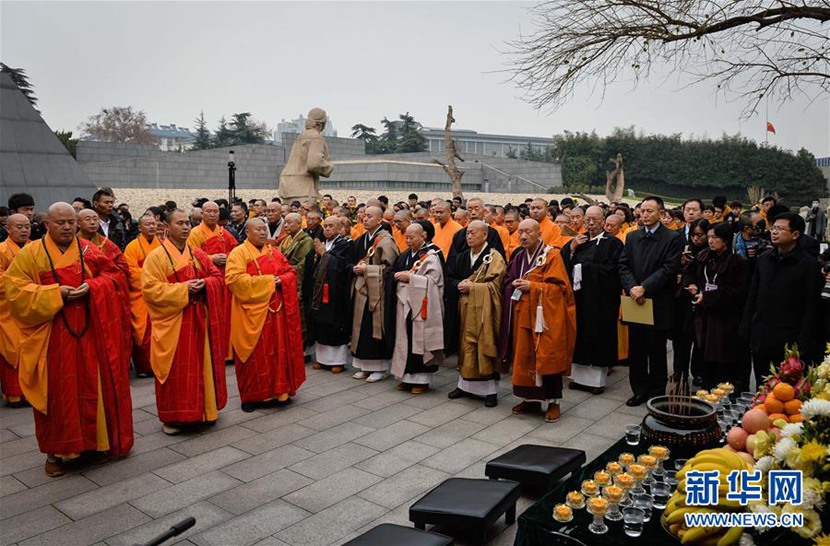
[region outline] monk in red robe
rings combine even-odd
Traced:
[[[268,223],[259,217],[249,219],[246,225],[247,241],[230,252],[226,267],[226,283],[232,295],[231,310],[231,342],[243,412],[252,412],[257,406],[283,405],[289,402],[305,379],[305,372],[297,274],[283,254],[268,244]]]
[[[503,312],[499,346],[502,359],[512,360],[514,395],[524,400],[512,409],[518,414],[541,412],[541,402],[548,401],[548,409],[545,415],[545,422],[556,422],[560,415],[559,401],[562,397],[562,375],[570,375],[576,339],[576,306],[569,279],[559,250],[544,244],[539,223],[531,218],[520,222],[518,232],[522,247],[514,252],[502,285],[505,308]]]
[[[165,433],[171,435],[180,434],[182,426],[203,423],[213,424],[218,418],[218,412],[227,404],[227,391],[224,366],[224,360],[229,351],[225,312],[225,288],[222,276],[205,252],[194,248],[187,243],[190,227],[188,216],[182,210],[174,210],[167,213],[167,237],[159,247],[149,253],[142,269],[142,291],[151,321],[151,365],[156,378],[155,386],[158,415]]]
[[[119,278],[120,289],[123,294],[129,294],[129,266],[120,248],[112,241],[100,233],[99,214],[91,209],[83,209],[78,214],[78,235],[92,243],[119,268],[122,274]],[[120,353],[125,366],[129,371],[131,350],[131,332],[129,299],[124,298],[120,300],[125,318],[122,322],[122,345],[123,349]]]
[[[128,244],[124,252],[124,256],[129,268],[129,283],[132,344],[132,358],[138,378],[151,377],[153,373],[150,363],[150,353],[151,327],[148,313],[141,289],[141,275],[144,262],[149,253],[160,245],[161,241],[156,235],[157,224],[155,218],[149,214],[145,214],[138,221],[139,236]]]
[[[224,282],[225,268],[228,256],[232,249],[239,245],[235,237],[218,224],[220,212],[218,206],[215,202],[209,201],[202,206],[203,218],[201,223],[190,231],[187,242],[190,247],[204,251],[222,276],[222,282]],[[230,294],[226,288],[225,299],[226,308],[224,316],[230,316]],[[226,338],[230,338],[230,323],[225,320]],[[229,353],[225,360],[232,360]]]
[[[6,272],[5,286],[12,317],[22,334],[18,360],[18,369],[21,388],[34,409],[36,435],[40,450],[48,455],[45,470],[51,478],[64,474],[63,460],[87,453],[93,462],[103,462],[108,455],[119,457],[126,456],[133,444],[132,412],[128,370],[123,365],[121,338],[111,333],[121,331],[123,316],[121,301],[127,297],[118,281],[121,272],[95,245],[76,237],[77,222],[75,210],[68,203],[56,203],[50,207],[45,223],[48,233],[39,242],[23,247]]]
[[[4,277],[6,271],[23,246],[28,243],[31,232],[31,224],[28,218],[22,214],[13,214],[7,218],[6,226],[9,237],[0,244],[0,390],[9,407],[16,408],[28,405],[19,384],[17,367],[19,347],[21,342],[21,332],[11,317],[10,307],[5,294]]]

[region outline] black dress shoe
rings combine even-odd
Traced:
[[[485,407],[496,407],[498,403],[498,399],[496,394],[485,395]]]
[[[647,401],[647,397],[640,395],[633,395],[630,399],[626,401],[626,405],[630,407],[635,407],[641,405]]]
[[[254,403],[242,403],[241,406],[242,411],[248,413],[253,412],[256,408],[257,405]]]
[[[451,399],[458,399],[463,397],[467,394],[462,389],[458,388],[457,388],[452,391],[448,393],[448,398]]]

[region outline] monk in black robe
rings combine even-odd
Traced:
[[[619,259],[624,247],[620,240],[604,232],[604,215],[601,208],[593,206],[587,209],[585,216],[586,233],[577,235],[563,247],[562,257],[573,287],[577,313],[577,335],[572,367],[570,388],[586,390],[595,394],[601,394],[606,384],[608,369],[617,362],[617,327],[619,312],[621,288],[618,272]]]

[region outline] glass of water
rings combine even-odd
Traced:
[[[674,464],[675,470],[681,470],[685,465],[688,461],[688,459],[684,459],[682,458],[680,459],[675,459]]]
[[[665,509],[671,495],[671,488],[669,484],[664,482],[655,482],[650,488],[650,492],[653,499],[653,507],[661,510]]]
[[[637,537],[641,536],[645,519],[645,512],[641,508],[629,507],[623,510],[624,533],[628,536],[633,537]]]
[[[644,517],[643,521],[646,522],[650,521],[652,513],[654,506],[654,500],[651,494],[638,494],[633,496],[633,507],[641,509],[644,513]]]
[[[678,481],[676,478],[676,472],[672,470],[673,471],[667,471],[663,478],[663,481],[670,486],[671,490],[674,491],[678,485]]]
[[[629,445],[637,445],[640,443],[641,431],[641,426],[634,424],[630,424],[625,426],[625,433],[626,443]]]

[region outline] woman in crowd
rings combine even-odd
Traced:
[[[729,382],[734,385],[745,384],[749,370],[740,369],[741,356],[745,350],[737,334],[747,294],[748,265],[744,258],[731,252],[732,231],[728,223],[721,223],[706,226],[708,247],[698,253],[684,270],[684,285],[693,299],[695,326],[695,341],[703,362],[703,388],[711,388],[722,382]]]

